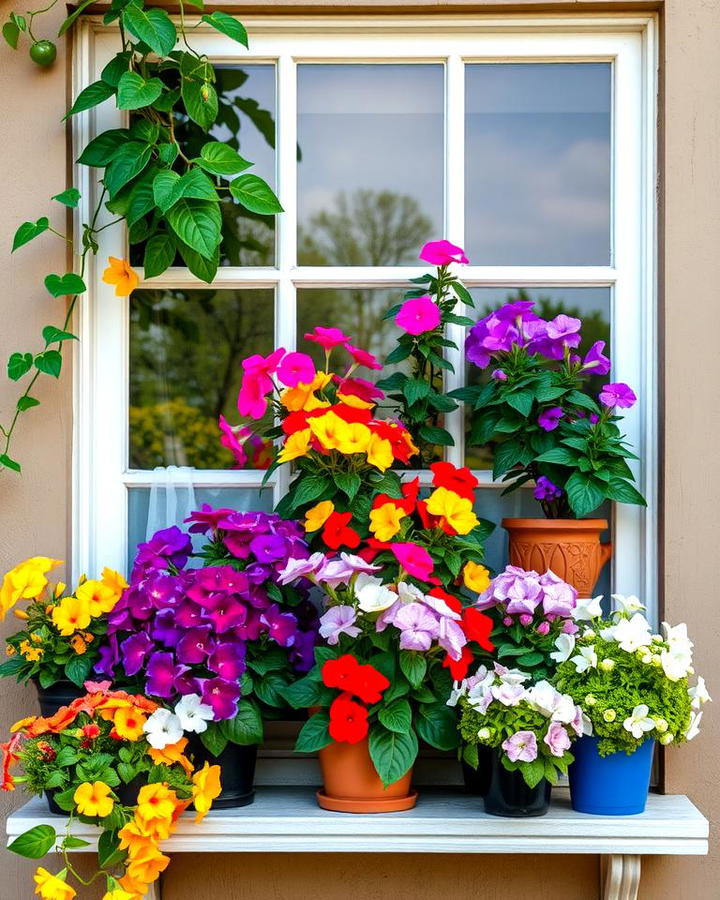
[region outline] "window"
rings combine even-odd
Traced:
[[[644,594],[652,605],[655,594],[655,429],[654,200],[655,31],[653,18],[401,18],[247,19],[251,52],[201,25],[196,31],[199,47],[222,65],[223,113],[215,131],[219,140],[236,141],[278,192],[285,211],[276,221],[245,217],[229,206],[222,265],[212,286],[203,285],[181,267],[145,282],[127,303],[100,281],[104,257],[126,255],[125,236],[107,229],[81,317],[77,372],[75,491],[75,567],[92,571],[107,563],[126,568],[129,547],[143,538],[154,465],[194,464],[197,500],[267,508],[285,490],[287,473],[278,473],[258,498],[263,472],[252,459],[243,470],[229,469],[213,425],[219,413],[232,417],[241,357],[279,344],[289,349],[312,324],[338,323],[379,354],[394,344],[393,328],[379,319],[418,271],[417,249],[427,239],[445,237],[465,247],[472,263],[462,273],[477,302],[477,313],[523,291],[549,309],[581,310],[596,337],[609,337],[616,378],[633,384],[641,400],[626,419],[627,437],[639,449],[638,480],[650,508],[619,507],[611,510],[615,582],[622,591]],[[488,449],[465,447],[462,409],[447,421],[455,440],[447,458],[474,466],[483,485],[481,513],[497,522],[504,515],[535,511],[526,491],[503,498],[490,478]],[[88,21],[83,25],[77,51],[75,90],[94,80],[115,45]],[[105,104],[76,119],[75,143],[81,148],[95,133],[122,123],[121,113]],[[448,390],[469,378],[461,350],[448,352],[456,372],[447,379]],[[491,565],[501,563],[503,538],[500,528],[489,544]],[[91,172],[79,169],[83,196],[92,198]],[[452,325],[450,336],[462,347],[464,330]]]

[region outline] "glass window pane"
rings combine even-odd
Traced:
[[[254,165],[247,171],[261,176],[275,189],[275,138],[276,132],[275,67],[266,63],[242,66],[216,66],[219,104],[218,118],[208,135],[180,111],[175,116],[175,131],[178,139],[186,148],[186,155],[191,158],[199,156],[200,148],[210,139],[229,145]],[[227,193],[221,205],[223,217],[223,242],[221,246],[221,264],[237,266],[271,266],[275,264],[275,216],[257,216],[240,206]],[[147,230],[137,225],[131,232],[131,263],[142,266]],[[185,168],[182,162],[176,162],[175,168],[181,175]],[[173,265],[184,266],[178,255]],[[223,186],[229,183],[226,177],[218,180]]]
[[[306,265],[390,265],[418,263],[418,249],[426,240],[443,236],[444,71],[442,65],[390,64],[310,65],[298,66],[298,143],[299,263]]]
[[[535,300],[534,310],[541,318],[551,319],[558,315],[563,314],[582,319],[582,341],[578,352],[583,355],[595,341],[605,341],[607,353],[610,347],[610,326],[611,292],[609,287],[543,287],[530,289],[484,288],[472,288],[471,293],[475,302],[475,308],[466,313],[478,319],[482,318],[505,303],[521,300]],[[466,464],[474,469],[493,469],[493,446],[473,447],[467,445],[466,450]],[[467,384],[484,384],[489,380],[491,369],[481,370],[469,363],[466,368]],[[597,391],[608,380],[600,376],[590,379],[591,389]],[[469,429],[470,411],[466,405],[466,423]]]
[[[609,63],[474,64],[466,67],[466,252],[474,265],[605,265],[610,263],[611,67]]]
[[[234,457],[219,443],[218,416],[223,413],[232,425],[240,422],[236,402],[242,373],[241,362],[248,355],[256,353],[267,355],[274,347],[274,292],[270,290],[219,290],[209,288],[188,290],[141,290],[133,293],[130,302],[130,357],[129,464],[131,468],[150,469],[156,466],[187,465],[205,469],[234,468]],[[262,468],[263,455],[260,446],[249,453],[248,467]]]

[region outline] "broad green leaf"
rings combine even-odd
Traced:
[[[130,140],[129,129],[111,129],[102,133],[87,144],[77,161],[82,164],[91,167],[104,167],[108,165],[124,143]]]
[[[51,198],[70,208],[77,208],[81,195],[77,189],[73,187],[66,190],[57,195],[55,195]]]
[[[415,717],[415,725],[417,729],[418,736],[436,749],[445,750],[454,749],[458,744],[457,718],[455,710],[442,701],[434,704],[422,705]]]
[[[156,148],[160,159],[165,165],[169,166],[173,164],[177,157],[180,149],[176,143],[160,143]]]
[[[221,228],[222,224],[221,217],[217,204],[206,201],[193,200],[183,198],[167,211],[167,219],[173,231],[181,241],[206,259],[210,260],[214,258],[216,250],[222,239]]]
[[[263,738],[263,727],[259,709],[255,703],[244,698],[239,704],[238,711],[233,719],[225,720],[221,725],[222,734],[231,742],[240,745],[251,745],[261,743]]]
[[[79,849],[85,847],[90,846],[90,842],[84,840],[73,835],[66,835],[63,840],[62,844],[67,849]]]
[[[154,202],[162,212],[165,212],[181,198],[182,194],[180,185],[181,177],[177,172],[168,169],[160,171],[155,177],[153,181],[153,188]]]
[[[578,455],[570,450],[562,447],[556,447],[540,455],[536,458],[536,462],[542,462],[568,466],[577,466]]]
[[[44,232],[49,228],[49,220],[45,217],[41,217],[35,222],[26,221],[17,230],[13,239],[12,252],[35,238]]]
[[[17,381],[28,372],[32,368],[34,359],[32,353],[21,353],[17,352],[12,354],[9,359],[7,369],[8,377],[13,381]]]
[[[133,110],[149,106],[159,97],[163,89],[163,84],[160,79],[154,77],[146,81],[136,72],[128,71],[119,79],[118,88],[117,105],[119,109]]]
[[[206,143],[201,149],[199,157],[194,158],[193,162],[211,174],[220,175],[229,175],[238,174],[252,165],[231,147],[226,144],[214,141]]]
[[[230,182],[230,191],[233,197],[239,201],[246,209],[260,215],[271,215],[277,213],[281,213],[283,209],[274,193],[268,184],[257,175],[245,174]]]
[[[286,706],[284,701],[283,692],[286,685],[285,679],[280,675],[276,673],[270,673],[256,681],[255,690],[258,699],[268,707],[277,708],[281,708]]]
[[[218,31],[238,42],[247,48],[248,46],[248,38],[246,30],[242,24],[234,17],[222,11],[214,11],[212,14],[202,16],[202,21],[208,23]]]
[[[207,729],[201,733],[200,737],[203,744],[207,750],[216,757],[220,755],[226,747],[228,743],[228,739],[223,732],[222,725],[225,723],[211,723]]]
[[[213,282],[216,273],[219,266],[219,248],[216,248],[214,255],[211,259],[207,259],[185,244],[178,240],[177,243],[177,248],[185,264],[193,275],[203,281],[209,284]]]
[[[155,144],[160,135],[160,127],[156,122],[151,122],[145,118],[134,118],[130,127],[130,135],[132,140],[136,140],[144,143]]]
[[[58,343],[68,340],[77,340],[78,338],[72,333],[53,326],[44,326],[42,333],[43,338],[47,344]]]
[[[312,673],[294,682],[293,682],[284,689],[283,694],[288,703],[295,709],[305,709],[315,706],[321,706],[325,705],[328,689]]]
[[[387,365],[390,365],[398,363],[406,359],[412,351],[412,342],[407,342],[405,343],[399,343],[388,355],[385,361]]]
[[[175,258],[176,250],[173,240],[168,234],[162,233],[150,238],[145,247],[144,262],[144,272],[145,278],[151,278],[159,275],[172,265]]]
[[[78,687],[82,687],[84,683],[89,677],[93,667],[93,660],[89,653],[84,655],[72,657],[67,663],[64,668],[65,676]]]
[[[331,485],[331,481],[324,475],[307,475],[301,474],[291,486],[292,502],[293,509],[297,509],[310,502],[320,497]]]
[[[204,130],[208,131],[217,118],[218,110],[218,102],[217,93],[213,85],[208,82],[202,82],[194,80],[183,79],[181,91],[182,97],[188,116]]]
[[[151,146],[135,141],[130,141],[121,146],[107,167],[104,178],[104,183],[107,188],[111,198],[115,197],[120,190],[146,167],[150,159],[152,150]]]
[[[52,376],[58,378],[60,374],[62,365],[62,355],[56,350],[47,350],[35,356],[35,367],[41,372]]]
[[[430,443],[445,446],[454,446],[454,440],[450,434],[444,429],[436,426],[422,425],[418,430],[419,436],[424,440]]]
[[[575,472],[570,477],[565,486],[566,495],[571,508],[578,518],[582,518],[598,507],[605,498],[605,491],[595,481],[581,473]]]
[[[340,489],[347,497],[350,503],[354,500],[361,486],[361,477],[356,473],[336,472],[334,478],[335,482]]]
[[[129,50],[114,56],[101,72],[101,79],[116,88],[117,88],[120,79],[125,72],[129,70],[129,64],[132,53]]]
[[[143,9],[141,5],[129,4],[123,11],[122,16],[123,22],[128,31],[141,41],[148,45],[158,56],[165,57],[172,51],[177,40],[176,28],[165,11],[157,8]]]
[[[3,453],[4,454],[0,454],[0,466],[2,466],[17,472],[21,472],[21,465],[17,461],[13,459],[8,455]]]
[[[51,825],[43,824],[36,826],[19,836],[7,846],[9,850],[23,857],[33,859],[39,859],[46,855],[54,846],[57,840],[57,835],[55,830]]]
[[[625,479],[617,477],[611,477],[606,492],[607,498],[619,502],[647,506],[646,501],[637,489]]]
[[[412,651],[401,650],[399,656],[400,669],[412,688],[418,688],[424,679],[427,669],[427,662],[425,658],[421,653]]]
[[[406,699],[398,699],[389,704],[381,706],[378,713],[378,720],[389,730],[401,734],[405,734],[410,731],[412,724],[412,713],[410,705]]]
[[[512,392],[505,396],[505,402],[518,412],[523,416],[528,417],[532,408],[534,397],[533,392],[529,390],[520,390],[522,391]]]
[[[430,392],[430,384],[426,380],[414,379],[409,379],[403,384],[402,391],[407,400],[408,404],[411,406],[419,400],[426,398]]]
[[[54,297],[79,294],[85,292],[87,289],[83,279],[78,275],[74,273],[67,273],[61,276],[56,274],[50,274],[44,279],[44,283],[50,294]]]
[[[2,33],[5,40],[12,49],[17,49],[18,41],[20,33],[20,30],[14,22],[8,21],[2,26]]]
[[[215,187],[211,180],[201,171],[197,167],[189,171],[181,177],[180,184],[181,196],[192,199],[208,200],[218,202],[219,198]]]
[[[60,27],[58,34],[58,36],[62,36],[74,23],[86,8],[92,4],[96,0],[82,0],[73,11],[64,21]]]
[[[405,775],[410,769],[414,763],[418,752],[418,743],[416,735],[412,730],[405,734],[401,734],[390,731],[379,725],[375,725],[370,729],[369,748],[371,758],[378,774],[385,786],[392,784]]]
[[[17,409],[21,412],[25,411],[36,406],[40,405],[40,401],[28,395],[23,395],[18,399],[17,404]]]
[[[111,85],[104,81],[100,80],[89,85],[79,94],[71,108],[63,118],[66,119],[73,115],[91,108],[105,101],[115,94],[115,88]]]
[[[153,186],[154,170],[152,167],[145,171],[142,175],[133,185],[128,198],[128,203],[126,215],[128,226],[131,227],[137,223],[154,208],[155,204]]]
[[[98,840],[98,863],[101,868],[111,868],[116,865],[125,858],[126,852],[119,849],[119,839],[115,831],[103,830]]]
[[[26,31],[27,27],[27,22],[24,16],[18,14],[13,11],[10,15],[11,21],[16,25],[21,32]]]
[[[295,752],[313,753],[329,745],[332,741],[329,732],[329,716],[327,712],[323,710],[311,716],[299,732],[295,747]]]

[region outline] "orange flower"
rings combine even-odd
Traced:
[[[86,652],[87,648],[87,644],[82,635],[76,633],[71,639],[69,643],[77,655],[82,655]]]
[[[121,738],[133,742],[139,740],[143,735],[143,727],[146,723],[147,719],[143,712],[132,707],[130,708],[121,708],[116,710],[113,721],[116,733]]]
[[[155,847],[155,842],[153,838],[144,833],[143,828],[134,820],[129,822],[117,833],[120,840],[119,849],[128,851],[128,855],[132,858],[138,855],[145,849],[149,847]]]
[[[11,733],[14,733],[18,731],[24,730],[35,722],[38,716],[29,716],[17,721],[12,725],[10,729]]]
[[[157,819],[169,821],[172,817],[176,805],[178,801],[177,795],[164,784],[160,783],[153,783],[142,787],[138,795],[137,812],[147,823]]]
[[[213,800],[217,798],[221,792],[220,769],[218,765],[212,766],[206,761],[202,769],[195,773],[193,777],[193,801],[197,815],[195,821],[199,824],[211,808]]]
[[[115,285],[115,295],[119,297],[125,297],[130,295],[137,286],[139,281],[138,276],[130,266],[128,260],[108,257],[109,267],[104,271],[102,281],[108,284]]]
[[[152,760],[157,764],[162,764],[170,766],[178,762],[190,776],[193,771],[193,767],[189,760],[184,753],[188,743],[188,738],[181,738],[178,742],[166,746],[162,749],[149,748],[148,753]]]
[[[149,845],[141,850],[131,859],[127,867],[127,872],[131,880],[135,880],[148,885],[153,882],[159,877],[160,873],[166,869],[170,862],[170,858],[164,855],[155,846]]]
[[[70,707],[62,707],[52,716],[48,718],[45,722],[48,730],[54,733],[60,732],[64,730],[77,719],[78,712]]]
[[[142,900],[145,896],[147,892],[147,885],[144,883],[132,878],[126,873],[118,882],[124,890],[128,892],[133,896],[133,900]]]
[[[73,799],[80,814],[86,816],[103,818],[111,813],[114,806],[114,801],[111,795],[111,788],[102,781],[92,782],[84,782],[78,786],[74,794]]]

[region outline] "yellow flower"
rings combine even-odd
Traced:
[[[143,727],[148,719],[143,712],[132,707],[117,709],[114,716],[114,728],[118,735],[122,738],[129,741],[137,741],[144,735]]]
[[[21,654],[27,661],[34,662],[39,661],[43,654],[42,648],[33,647],[29,641],[25,640],[21,642],[19,649]]]
[[[61,878],[50,873],[42,867],[38,867],[33,877],[36,885],[34,893],[40,896],[44,900],[72,900],[76,895],[76,891]]]
[[[402,520],[406,515],[404,511],[392,503],[386,503],[376,509],[373,509],[370,513],[370,530],[377,539],[384,542],[388,541],[396,535],[400,529]]]
[[[334,505],[332,501],[326,500],[317,504],[308,510],[305,515],[304,527],[307,532],[313,532],[320,529],[334,511]]]
[[[290,411],[312,411],[316,409],[328,407],[330,405],[329,401],[316,398],[313,393],[326,387],[332,378],[332,374],[317,371],[312,383],[300,383],[294,388],[287,389],[281,393],[280,400],[283,406]]]
[[[131,893],[120,888],[106,892],[100,900],[134,900],[139,895],[136,893]]]
[[[15,655],[16,655],[16,650],[12,645],[8,644],[7,645],[5,650],[6,656],[11,657]]]
[[[7,612],[21,599],[35,599],[41,595],[48,583],[45,573],[58,566],[63,565],[62,561],[44,557],[32,557],[21,563],[6,574],[0,587],[0,619],[4,618]]]
[[[31,641],[35,643],[41,643],[44,641],[43,640],[42,636],[36,633],[32,633],[30,637]]]
[[[360,409],[372,409],[375,405],[375,403],[363,400],[360,398],[351,394],[345,394],[339,391],[337,395],[338,400],[342,401],[345,405]]]
[[[87,628],[91,620],[89,604],[85,598],[72,596],[64,597],[58,606],[52,609],[52,621],[62,636],[69,636],[76,631]]]
[[[110,796],[111,792],[110,786],[101,781],[91,783],[85,782],[79,785],[74,794],[73,799],[79,813],[86,816],[102,818],[110,814],[114,806],[114,799]]]
[[[70,641],[70,645],[77,655],[82,655],[86,652],[87,648],[87,644],[82,635],[78,634],[74,634]]]
[[[19,619],[26,621],[30,618],[28,613],[24,610],[17,608],[13,610],[13,614]]]
[[[139,281],[138,276],[130,266],[128,260],[109,257],[108,260],[109,266],[104,270],[102,281],[108,284],[115,285],[115,295],[119,297],[125,297],[130,295],[137,286]]]
[[[184,737],[177,742],[166,746],[162,749],[149,748],[148,753],[152,760],[157,764],[162,764],[171,766],[175,763],[179,763],[188,775],[192,774],[193,770],[192,764],[184,754],[186,748],[188,743],[188,739]]]
[[[105,567],[102,572],[101,579],[103,584],[119,596],[128,588],[128,584],[121,574],[114,570],[108,567]]]
[[[462,497],[446,488],[438,487],[430,496],[427,501],[427,511],[432,515],[442,517],[449,526],[459,534],[463,535],[468,533],[480,523],[472,509],[472,504],[470,500]]]
[[[309,451],[311,433],[310,429],[304,429],[293,433],[287,438],[278,457],[278,462],[283,463],[304,455]]]
[[[135,856],[130,859],[127,868],[127,872],[131,880],[146,884],[154,882],[167,867],[170,861],[169,857],[162,854],[158,848],[149,844]]]
[[[136,820],[128,822],[117,834],[120,840],[119,849],[128,851],[128,855],[132,858],[137,856],[148,846],[152,847],[156,845],[154,836],[146,835],[144,826]]]
[[[211,809],[213,800],[218,797],[221,791],[220,774],[220,769],[219,765],[211,766],[206,761],[202,770],[197,771],[192,779],[193,783],[193,802],[197,814],[195,820],[198,824]]]
[[[112,588],[97,580],[87,580],[77,588],[75,595],[76,597],[87,602],[90,614],[93,618],[101,616],[104,613],[112,611],[119,598],[119,596]]]
[[[347,423],[333,412],[331,411],[321,416],[309,420],[308,424],[313,435],[326,450],[338,449],[340,443],[347,440],[349,435],[349,427]]]
[[[10,729],[11,733],[14,733],[20,730],[25,728],[35,722],[38,716],[29,716],[31,717],[26,717],[16,722],[12,725]]]
[[[66,584],[63,582],[57,582],[54,589],[53,594],[54,598],[59,598],[64,592],[66,588]]]
[[[361,453],[366,452],[372,436],[372,434],[367,426],[361,423],[349,423],[347,427],[347,434],[342,441],[338,442],[337,449],[342,453],[346,454]]]
[[[178,798],[174,791],[169,790],[166,784],[154,783],[141,787],[138,797],[137,812],[146,823],[155,820],[171,820],[178,802]]]
[[[367,450],[367,462],[379,469],[383,472],[392,465],[393,461],[392,445],[388,440],[380,438],[376,433],[372,437]]]
[[[484,566],[473,561],[468,561],[463,568],[463,581],[465,586],[470,590],[476,593],[483,593],[489,585],[490,581],[490,575],[488,569]]]
[[[126,873],[118,882],[124,890],[129,891],[133,900],[142,900],[145,896],[147,892],[147,885],[137,880],[133,879]]]

